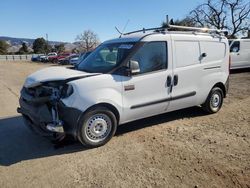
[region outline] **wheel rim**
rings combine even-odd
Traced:
[[[216,92],[216,93],[213,94],[210,101],[211,108],[215,111],[219,109],[221,102],[221,95],[220,94]]]
[[[112,126],[112,122],[110,118],[105,114],[97,114],[90,117],[87,122],[87,126],[85,126],[85,132],[87,139],[88,139],[92,142],[100,142],[106,139],[109,135],[111,131]]]

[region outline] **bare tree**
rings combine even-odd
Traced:
[[[171,25],[185,26],[194,27],[196,22],[190,17],[188,16],[182,19],[177,19],[175,20],[171,19],[170,22]],[[167,23],[165,22],[163,22],[162,25],[162,27],[167,27]]]
[[[228,29],[230,33],[229,37],[234,38],[238,33],[248,29],[249,27],[250,3],[250,2],[246,2],[243,0],[206,0],[206,2],[198,6],[193,10],[190,13],[190,17],[193,19],[197,26],[199,26],[206,27],[204,26],[213,27],[219,29]]]
[[[226,26],[226,16],[227,18],[226,11],[226,3],[225,1],[227,0],[207,0],[206,2],[202,4],[197,7],[192,11],[191,12],[191,16],[197,24],[203,27],[208,26],[212,26],[218,29],[224,29]]]
[[[90,51],[97,47],[98,46],[100,42],[98,36],[94,32],[90,30],[87,30],[82,33],[78,35],[77,34],[76,41],[80,43],[79,44],[81,49],[82,50],[86,52],[86,51]]]
[[[228,28],[231,32],[231,36],[235,36],[238,33],[242,31],[249,30],[250,28],[250,22],[249,24],[250,18],[250,2],[244,4],[242,0],[228,0],[227,3],[228,7],[229,7],[231,22],[232,23]]]

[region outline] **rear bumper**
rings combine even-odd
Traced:
[[[33,131],[38,134],[42,136],[49,137],[54,135],[54,132],[50,131],[45,126],[53,122],[53,120],[51,112],[49,106],[45,103],[34,103],[27,101],[26,101],[21,97],[19,100],[20,106],[21,107],[17,108],[17,112],[22,114],[24,119],[25,124]],[[76,139],[76,134],[78,122],[82,113],[81,111],[76,109],[65,106],[62,102],[58,102],[58,110],[59,118],[63,123],[63,125],[64,133],[72,136]]]

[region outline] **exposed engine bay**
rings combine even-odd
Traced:
[[[66,120],[71,118],[64,115],[67,113],[63,113],[63,109],[66,108],[62,103],[61,99],[66,98],[73,93],[73,87],[63,81],[56,81],[52,82],[48,82],[42,83],[30,88],[23,87],[21,91],[21,96],[19,101],[21,106],[17,111],[22,114],[26,122],[32,130],[36,132],[45,136],[50,136],[54,133],[61,133],[63,134],[70,129],[68,128],[73,124]],[[70,115],[70,110],[67,114]]]

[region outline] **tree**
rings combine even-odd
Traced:
[[[197,26],[206,27],[212,27],[218,29],[227,29],[229,32],[229,38],[235,38],[236,35],[243,31],[248,29],[250,25],[249,26],[250,2],[246,2],[243,0],[207,0],[202,4],[198,6],[193,10],[190,12],[190,16],[196,24]]]
[[[79,53],[79,50],[77,48],[73,48],[71,52],[74,53]]]
[[[188,16],[182,19],[173,20],[173,19],[170,20],[170,24],[173,25],[184,26],[193,27],[195,26],[195,22],[194,21],[191,17]],[[167,27],[167,23],[165,22],[163,22],[162,25],[162,27]]]
[[[63,43],[62,43],[58,45],[56,45],[54,46],[55,50],[57,53],[61,53],[65,51],[65,47]]]
[[[0,40],[0,54],[3,55],[7,54],[9,45],[5,42],[7,41]]]
[[[80,46],[81,49],[86,52],[86,51],[90,51],[97,47],[98,46],[100,42],[98,36],[94,32],[90,30],[87,30],[82,33],[78,35],[77,34],[76,41],[79,42]]]
[[[231,36],[235,36],[238,33],[242,31],[249,30],[250,28],[250,22],[249,24],[250,18],[250,4],[249,0],[248,3],[245,3],[241,0],[228,0],[227,4],[229,7],[230,14],[232,26],[231,24],[228,28],[231,32]]]
[[[34,53],[49,53],[47,52],[51,51],[51,46],[47,44],[47,43],[44,38],[37,38],[33,43],[33,47]]]
[[[23,42],[22,45],[23,46],[19,49],[18,54],[25,54],[29,52],[28,49],[27,45],[25,45],[27,44]]]

